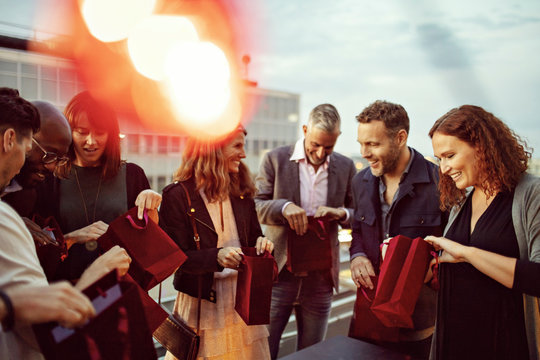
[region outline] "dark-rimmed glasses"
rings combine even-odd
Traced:
[[[69,158],[65,156],[58,156],[58,154],[51,152],[46,151],[33,137],[32,140],[38,147],[43,153],[42,162],[45,164],[51,164],[56,162],[56,165],[61,166],[65,165],[69,160]]]

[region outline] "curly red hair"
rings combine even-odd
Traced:
[[[453,136],[467,143],[476,150],[476,157],[480,179],[482,179],[481,186],[488,197],[494,196],[498,191],[512,191],[516,186],[522,175],[527,169],[531,154],[525,141],[494,115],[477,106],[469,105],[464,105],[460,107],[452,109],[436,121],[429,132],[430,139],[436,133]],[[441,209],[445,210],[462,203],[465,197],[465,191],[457,188],[451,177],[440,173],[439,189],[440,193]]]

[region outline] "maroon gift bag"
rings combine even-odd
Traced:
[[[256,255],[256,249],[253,247],[242,247],[243,259],[238,271],[235,305],[235,309],[247,325],[260,325],[269,323],[270,306],[273,282],[277,280],[278,272],[277,265],[272,255],[266,251],[261,255]]]
[[[137,207],[135,207],[113,221],[109,226],[107,232],[97,240],[104,252],[117,244],[126,250],[132,259],[129,269],[129,274],[146,292],[170,276],[188,258],[185,254],[171,238],[155,223],[148,219],[146,212],[143,221],[137,220]]]
[[[305,234],[300,236],[296,234],[294,230],[288,228],[287,255],[287,261],[286,265],[288,270],[292,273],[304,272],[318,270],[330,269],[332,266],[332,261],[331,246],[327,230],[328,223],[322,220],[319,220],[312,217],[308,217],[308,230]]]
[[[347,336],[362,340],[366,339],[378,341],[397,342],[399,339],[399,328],[385,326],[375,315],[371,309],[372,300],[375,295],[378,277],[372,275],[371,279],[374,285],[374,289],[372,290],[365,288],[358,288],[352,317],[349,329],[349,335]]]
[[[149,296],[147,292],[142,289],[127,273],[122,280],[133,283],[136,287],[143,306],[144,312],[147,322],[149,328],[152,333],[159,327],[168,316],[168,314],[161,305],[157,303]]]
[[[382,263],[377,290],[371,308],[376,316],[387,326],[414,328],[412,316],[431,258],[431,246],[421,238],[412,239],[399,235],[391,239],[385,258]]]
[[[48,280],[56,280],[55,276],[57,269],[60,264],[68,256],[68,249],[60,228],[54,217],[47,217],[45,219],[38,215],[34,215],[32,219],[36,224],[51,236],[55,240],[57,244],[47,244],[43,245],[36,242],[35,244],[36,248],[36,252],[41,265]]]
[[[64,328],[56,323],[39,324],[33,326],[37,341],[46,360],[87,360],[110,359],[126,360],[135,359],[157,359],[151,331],[148,326],[145,316],[139,316],[144,312],[138,289],[135,283],[118,279],[116,271],[112,271],[83,291],[91,300],[96,310],[96,316],[82,327],[71,329]]]

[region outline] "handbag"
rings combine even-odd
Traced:
[[[144,290],[148,291],[174,273],[187,258],[185,254],[171,238],[155,223],[149,219],[145,210],[142,224],[137,218],[137,207],[134,207],[127,212],[114,220],[109,226],[106,232],[97,240],[100,246],[105,252],[117,244],[126,250],[132,259],[128,272],[131,276]]]
[[[197,317],[197,328],[196,332],[182,319],[171,312],[166,320],[155,330],[153,336],[160,344],[178,359],[196,360],[200,343],[200,338],[199,334],[200,328],[201,300],[202,277],[199,274],[198,279]],[[194,239],[197,249],[200,250],[200,239],[194,219],[188,211],[194,235]],[[191,200],[188,192],[184,185],[180,183],[186,194],[188,204],[188,208],[191,208]],[[159,303],[161,303],[161,284],[160,282],[159,295]]]
[[[32,220],[49,235],[52,239],[56,241],[56,244],[38,244],[36,241],[36,252],[40,263],[46,276],[49,281],[56,280],[56,273],[59,266],[68,255],[68,247],[61,231],[60,227],[54,217],[50,216],[51,217],[44,218],[36,214],[33,216]]]
[[[389,327],[383,324],[374,313],[371,306],[377,288],[378,276],[371,276],[371,280],[374,286],[372,290],[368,288],[358,288],[356,299],[354,305],[353,315],[351,319],[348,336],[362,340],[365,339],[388,342],[397,342],[399,339],[399,328],[395,327]]]
[[[238,269],[238,273],[235,302],[235,310],[247,325],[254,325],[269,324],[270,320],[270,308],[273,282],[277,280],[278,274],[278,269],[277,264],[272,255],[267,251],[260,255],[256,255],[256,249],[252,247],[242,247],[243,259]]]
[[[156,353],[151,333],[145,316],[140,316],[143,310],[138,287],[135,283],[123,280],[118,277],[115,269],[82,291],[90,298],[96,311],[96,316],[80,327],[69,329],[65,328],[54,322],[43,324],[38,324],[33,326],[35,337],[46,360],[90,360],[113,359],[125,360],[134,359],[157,359]]]
[[[413,239],[399,235],[390,240],[384,261],[382,262],[378,285],[371,308],[380,321],[387,326],[410,328],[414,327],[412,317],[431,258],[431,246],[420,237]]]
[[[292,273],[304,272],[329,269],[332,267],[332,258],[330,240],[326,229],[328,225],[327,221],[320,220],[310,216],[308,218],[308,231],[303,235],[297,235],[295,231],[289,228],[288,230],[287,249],[287,260],[286,265],[288,270]]]

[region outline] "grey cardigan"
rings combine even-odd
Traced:
[[[535,262],[540,264],[540,178],[531,174],[525,173],[516,187],[512,205],[512,217],[520,252],[520,258]],[[540,298],[535,297],[524,294],[524,315],[527,337],[529,348],[529,356],[531,360],[540,360]],[[461,210],[461,206],[456,206],[450,212],[449,219],[444,232],[445,235]],[[470,192],[469,190],[465,196],[469,196]]]

